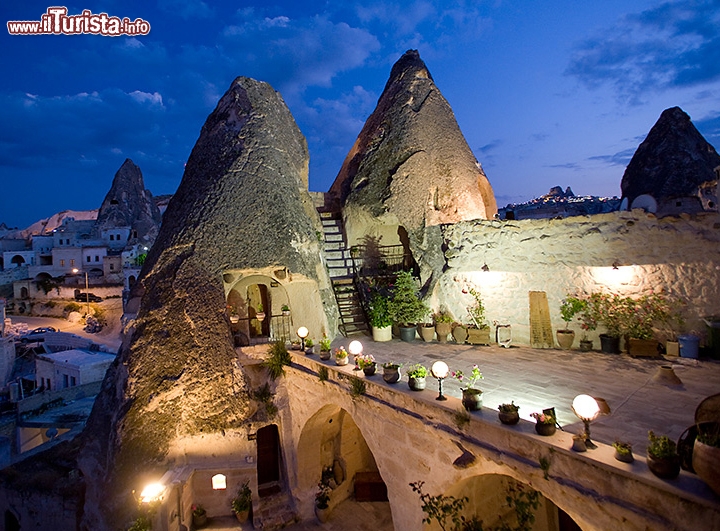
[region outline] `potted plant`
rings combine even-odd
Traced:
[[[320,349],[320,358],[323,360],[329,360],[331,356],[331,341],[324,333],[323,338],[319,341]]]
[[[397,382],[401,378],[400,370],[401,364],[396,363],[392,361],[383,364],[383,379],[386,383],[393,384]]]
[[[315,344],[312,338],[307,338],[305,341],[305,354],[310,355],[314,354]]]
[[[426,342],[432,342],[435,334],[435,325],[432,323],[424,322],[418,324],[417,328],[418,332],[422,339]]]
[[[249,487],[249,482],[245,481],[240,487],[236,496],[232,500],[231,505],[232,509],[236,516],[237,520],[241,523],[247,522],[252,504],[252,493]]]
[[[647,449],[647,464],[652,473],[663,479],[674,479],[679,475],[680,469],[680,460],[675,442],[665,435],[657,436],[651,429],[648,433],[649,443]]]
[[[502,424],[511,425],[517,424],[519,421],[519,406],[515,405],[513,400],[509,403],[500,404],[498,407],[499,414],[498,415],[500,420]]]
[[[565,321],[565,328],[556,330],[556,335],[559,346],[566,350],[571,348],[575,337],[575,332],[569,328],[569,323],[577,313],[583,310],[585,305],[584,301],[574,296],[568,296],[561,301],[560,312],[562,320]]]
[[[411,273],[406,271],[401,271],[397,276],[393,293],[393,297],[389,304],[389,313],[394,322],[398,323],[401,339],[405,341],[413,341],[416,331],[415,324],[421,322],[429,312],[429,308],[420,298],[415,279],[413,278]]]
[[[315,515],[322,524],[328,521],[330,509],[329,508],[329,502],[332,489],[327,482],[324,480],[318,483],[318,490],[315,496]]]
[[[192,519],[194,528],[199,528],[205,526],[207,523],[207,514],[205,509],[201,505],[197,504],[192,506]]]
[[[290,309],[288,305],[282,305],[281,310],[282,315],[285,316],[289,316],[290,314]]]
[[[471,323],[467,328],[467,342],[476,345],[490,345],[490,327],[485,321],[485,309],[479,292],[472,287],[468,292],[473,296],[474,300],[473,305],[467,308]]]
[[[369,354],[363,354],[358,357],[356,361],[357,366],[364,371],[365,376],[371,376],[375,374],[376,370],[376,364],[375,360],[373,356]]]
[[[714,422],[705,422],[697,425],[698,434],[694,442],[692,457],[692,465],[695,472],[716,494],[720,495],[720,423]]]
[[[545,436],[553,435],[556,431],[556,416],[549,410],[545,410],[541,413],[532,413],[531,415],[536,421],[535,429],[538,434]]]
[[[473,387],[476,381],[483,378],[482,374],[477,365],[474,365],[469,375],[467,377],[462,370],[453,371],[451,375],[460,382],[466,381],[466,386],[461,388],[462,394],[462,403],[466,410],[473,411],[481,410],[482,404],[482,391]]]
[[[262,303],[258,303],[257,305],[256,312],[256,318],[260,323],[264,320],[266,316]]]
[[[390,341],[392,338],[392,319],[390,315],[389,300],[386,296],[380,293],[374,293],[369,303],[368,316],[369,322],[372,328],[373,340],[379,342]]]
[[[588,339],[587,332],[596,330],[597,326],[597,315],[593,313],[593,309],[587,299],[579,299],[582,304],[582,308],[577,313],[582,333],[579,345],[580,350],[586,352],[592,350],[593,346],[593,342]]]
[[[418,363],[413,365],[409,367],[407,371],[409,388],[414,391],[421,391],[425,389],[426,385],[426,381],[425,379],[428,373],[428,369],[423,365]]]
[[[618,440],[615,440],[612,445],[615,450],[614,458],[619,461],[627,463],[632,463],[634,459],[632,452],[632,447],[631,443]]]
[[[573,435],[572,440],[573,438],[572,450],[578,452],[583,452],[587,451],[587,444],[586,446],[587,435],[583,432]]]
[[[451,333],[454,320],[451,314],[447,311],[442,309],[433,315],[433,320],[435,324],[435,330],[439,343],[446,343],[448,335]]]
[[[348,354],[343,345],[339,347],[334,350],[335,357],[335,361],[336,365],[342,366],[347,365],[348,361]]]
[[[635,299],[629,297],[624,299],[623,312],[625,319],[623,332],[628,341],[628,353],[634,356],[647,357],[659,357],[658,347],[659,343],[654,337],[654,325],[661,325],[667,323],[671,318],[672,313],[669,300],[665,295],[658,293],[649,293]]]
[[[230,314],[230,319],[231,323],[235,324],[238,323],[240,318],[238,313],[237,306],[233,305],[228,306],[228,307]]]

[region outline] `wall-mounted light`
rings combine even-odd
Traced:
[[[305,352],[305,340],[309,334],[309,330],[306,327],[303,326],[299,327],[296,333],[301,340],[301,351]]]
[[[141,492],[140,497],[140,503],[150,503],[162,500],[165,490],[165,486],[160,483],[152,483],[145,486]]]
[[[443,401],[448,400],[443,394],[442,386],[443,380],[447,377],[449,370],[448,366],[445,362],[441,361],[435,361],[431,367],[431,373],[434,377],[438,379],[439,389],[439,394],[436,400]]]

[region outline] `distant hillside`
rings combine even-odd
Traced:
[[[69,218],[73,218],[76,220],[93,220],[97,219],[98,209],[87,211],[78,211],[68,210],[57,213],[50,217],[38,221],[23,230],[7,233],[6,238],[26,239],[33,235],[38,235],[51,232],[62,224],[64,219]]]

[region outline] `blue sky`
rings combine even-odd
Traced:
[[[147,37],[107,37],[96,35],[10,36],[6,27],[0,34],[0,173],[4,190],[0,197],[0,221],[21,228],[59,211],[98,208],[125,157],[142,167],[146,185],[155,196],[176,191],[184,165],[206,118],[235,77],[242,75],[269,82],[285,99],[310,147],[310,189],[327,190],[386,83],[392,64],[408,49],[417,48],[450,105],[470,146],[486,172],[500,206],[542,195],[554,185],[571,186],[576,194],[619,195],[622,174],[633,153],[665,108],[680,105],[711,144],[720,149],[720,0],[548,2],[418,0],[411,2],[214,2],[198,0],[90,1],[66,5],[69,15],[84,11],[145,20],[152,26]],[[30,0],[0,5],[1,20],[38,20],[51,4]]]

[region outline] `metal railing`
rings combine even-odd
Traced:
[[[279,340],[290,342],[294,333],[292,322],[292,316],[279,314],[266,317],[262,322],[254,317],[249,317],[239,318],[238,323],[232,323],[233,336],[235,341],[235,346],[245,346],[275,342]],[[260,327],[260,334],[257,333],[257,323],[261,323]]]

